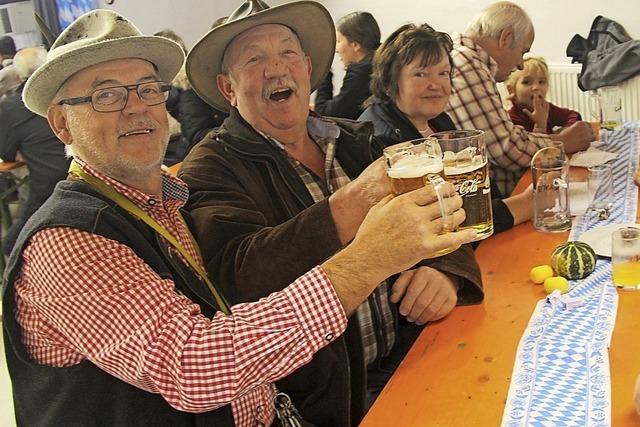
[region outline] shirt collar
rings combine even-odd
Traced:
[[[307,119],[307,130],[314,140],[318,140],[328,138],[335,140],[340,136],[340,129],[338,125],[330,121],[311,115]],[[279,149],[284,149],[284,145],[274,138],[269,135],[254,128],[256,132],[257,132],[268,140],[274,143]]]
[[[85,172],[101,180],[142,208],[148,209],[149,206],[153,206],[159,202],[169,203],[176,202],[181,206],[185,204],[189,195],[187,185],[181,180],[163,171],[162,172],[162,200],[157,200],[158,196],[148,194],[127,185],[108,176],[92,167],[80,158],[76,157],[73,159]]]
[[[467,36],[460,33],[453,33],[452,38],[454,45],[458,45],[463,46],[471,50],[475,51],[479,59],[483,64],[487,66],[490,71],[490,74],[495,78],[498,68],[498,64],[483,48],[473,41],[473,39]]]

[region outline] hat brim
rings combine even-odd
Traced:
[[[99,63],[112,60],[130,58],[137,58],[146,60],[154,64],[160,77],[169,84],[178,72],[184,61],[184,52],[178,44],[165,38],[154,36],[132,36],[124,38],[109,40],[67,51],[48,61],[41,67],[28,79],[23,92],[23,99],[26,106],[35,113],[46,117],[48,108],[59,89],[67,79],[80,70]]]
[[[332,18],[327,10],[318,3],[311,1],[300,1],[273,7],[238,20],[222,25],[211,30],[192,48],[187,57],[186,64],[186,71],[193,88],[202,99],[213,107],[223,111],[228,111],[230,107],[229,103],[219,91],[217,85],[217,75],[222,73],[221,67],[224,51],[234,38],[245,31],[264,24],[280,24],[288,27],[296,33],[305,52],[311,59],[312,66],[311,83],[311,91],[315,90],[331,67],[335,50],[335,29]]]

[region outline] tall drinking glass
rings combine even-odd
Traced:
[[[640,286],[640,228],[632,227],[626,227],[616,230],[612,235],[612,280],[615,285],[627,289],[638,289]]]
[[[460,229],[473,228],[478,232],[475,240],[482,240],[493,234],[493,224],[489,172],[486,148],[484,140],[484,132],[480,130],[455,130],[435,133],[430,136],[437,139],[443,152],[444,173],[445,179],[453,184],[463,200],[463,205],[466,215],[466,219],[459,227]]]
[[[451,215],[447,213],[442,195],[439,188],[444,182],[443,175],[442,152],[436,138],[423,138],[406,142],[385,148],[384,153],[390,185],[395,196],[418,189],[426,185],[433,185],[437,195],[443,224],[443,232],[453,231],[451,224]],[[460,246],[456,246],[435,252],[434,257],[445,255],[456,250]]]
[[[531,167],[534,196],[534,212],[533,225],[537,230],[545,232],[562,232],[571,228],[571,217],[569,203],[569,163],[562,153],[556,147],[548,147],[540,150],[532,157]]]

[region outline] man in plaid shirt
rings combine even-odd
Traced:
[[[472,240],[473,231],[439,234],[443,229],[433,188],[424,188],[396,198],[385,197],[366,216],[354,240],[339,253],[309,271],[285,289],[257,302],[228,306],[202,274],[202,260],[180,212],[189,194],[183,182],[160,171],[168,139],[166,102],[169,85],[185,59],[180,46],[164,38],[143,36],[130,22],[113,11],[97,10],[79,17],[53,44],[46,63],[33,74],[23,90],[26,107],[49,120],[50,125],[74,159],[69,180],[61,182],[45,205],[28,222],[18,240],[6,271],[3,301],[5,347],[19,425],[101,425],[124,426],[191,425],[242,426],[271,425],[274,419],[274,381],[291,373],[344,331],[348,316],[382,280],[440,249]],[[443,188],[455,226],[464,220],[460,199],[449,184]],[[278,400],[287,406],[287,397],[280,395]],[[286,419],[286,409],[277,413]]]
[[[505,1],[491,4],[475,17],[464,34],[453,33],[454,48],[451,54],[452,64],[452,90],[447,111],[459,129],[484,129],[491,167],[492,179],[501,194],[493,196],[508,197],[522,174],[530,165],[531,158],[538,150],[550,145],[553,140],[563,141],[567,153],[585,150],[594,138],[591,128],[586,122],[577,122],[556,134],[549,135],[527,132],[520,126],[514,125],[503,105],[496,83],[504,81],[515,68],[522,69],[523,55],[529,51],[534,39],[534,27],[526,12],[514,3]]]

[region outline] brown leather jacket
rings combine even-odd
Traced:
[[[304,184],[285,158],[281,155],[241,118],[237,110],[233,110],[220,129],[211,133],[192,150],[185,160],[179,176],[189,185],[191,195],[187,207],[194,220],[195,232],[208,272],[232,303],[252,301],[284,288],[294,280],[338,251],[342,247],[326,200],[314,203]],[[319,352],[309,364],[279,383],[280,389],[289,393],[305,419],[319,425],[334,426],[357,425],[364,413],[365,372],[360,339],[355,315],[351,320],[344,340],[338,340]],[[336,147],[336,156],[347,175],[353,179],[382,153],[383,144],[374,138],[372,124],[332,119],[342,128]],[[424,262],[442,271],[460,277],[463,284],[460,290],[459,304],[479,303],[483,297],[480,274],[472,248],[465,246],[452,254]],[[345,339],[349,355],[345,353]]]

